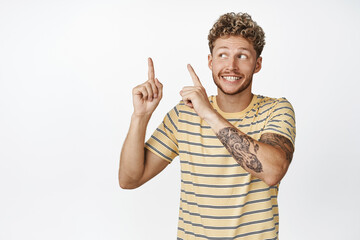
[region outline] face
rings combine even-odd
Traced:
[[[262,58],[256,58],[256,52],[251,43],[241,36],[232,36],[219,38],[214,42],[213,52],[208,57],[208,63],[209,67],[212,71],[214,81],[218,88],[218,94],[234,95],[246,92],[252,93],[251,92],[252,75],[260,71]]]

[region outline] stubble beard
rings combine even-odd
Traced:
[[[213,72],[212,74],[213,80],[215,84],[221,91],[223,93],[226,95],[234,95],[238,94],[242,92],[249,87],[252,82],[253,74],[250,76],[250,79],[245,79],[245,85],[240,86],[240,88],[234,92],[227,92],[221,87],[220,82],[219,84],[221,76],[217,79],[219,79],[219,81],[218,83],[215,79],[216,79],[216,78],[214,74]]]

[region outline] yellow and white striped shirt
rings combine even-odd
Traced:
[[[270,187],[261,180],[253,176],[246,171],[237,163],[218,139],[208,124],[198,116],[194,110],[188,107],[182,101],[168,112],[163,121],[146,143],[146,148],[165,160],[170,162],[179,155],[181,166],[181,194],[178,227],[178,239],[277,239],[279,226],[278,205],[277,200],[278,186]],[[255,95],[248,107],[241,112],[233,113],[224,113],[217,105],[215,96],[209,96],[210,102],[215,110],[241,131],[258,141],[262,134],[270,132],[280,134],[286,137],[294,144],[295,136],[295,116],[291,104],[284,98],[277,99]]]

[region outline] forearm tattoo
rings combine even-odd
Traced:
[[[291,162],[293,155],[294,150],[294,146],[293,145],[289,139],[281,135],[273,133],[266,133],[262,135],[259,141],[273,146],[281,149],[285,152],[286,158],[287,160]]]
[[[263,172],[263,168],[261,163],[257,158],[256,154],[259,148],[259,145],[255,143],[253,139],[246,135],[239,133],[235,127],[227,127],[222,129],[216,134],[219,139],[229,152],[239,164],[240,166],[245,167],[245,166],[249,169],[259,173],[259,172]]]

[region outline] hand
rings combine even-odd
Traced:
[[[153,62],[151,58],[148,58],[148,80],[142,84],[135,87],[132,92],[133,98],[134,114],[138,116],[150,116],[154,111],[158,105],[162,97],[163,93],[163,86],[155,76]]]
[[[180,91],[180,95],[181,95],[183,100],[187,106],[194,109],[195,111],[201,118],[206,120],[209,116],[213,114],[215,110],[214,110],[209,101],[208,98],[207,94],[198,77],[193,69],[189,63],[187,67],[192,79],[194,86],[186,86]]]

